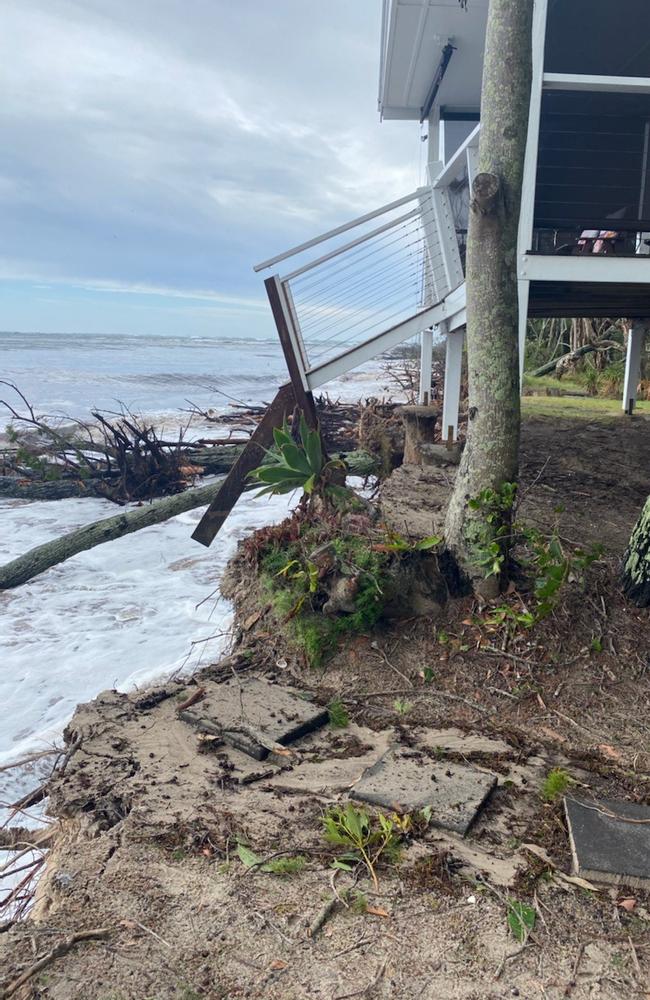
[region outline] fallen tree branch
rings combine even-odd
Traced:
[[[165,521],[174,516],[210,503],[219,490],[221,479],[212,484],[183,492],[154,502],[148,505],[97,521],[30,550],[23,555],[0,567],[0,590],[10,589],[21,585],[48,569],[83,551],[141,529]]]
[[[219,491],[223,481],[223,477],[208,485],[188,490],[152,502],[148,505],[97,521],[30,550],[23,555],[0,567],[0,591],[10,589],[22,585],[41,573],[81,552],[149,526],[163,522],[182,513],[211,503]],[[350,475],[367,476],[376,470],[376,464],[373,458],[363,451],[346,454],[345,459]]]
[[[104,940],[108,937],[110,932],[108,928],[90,930],[77,932],[66,938],[39,959],[4,989],[0,995],[0,1000],[8,1000],[27,982],[55,960],[65,955],[76,945],[85,941],[91,941]]]
[[[565,359],[572,358],[576,360],[590,353],[595,353],[614,348],[622,351],[622,346],[615,341],[608,340],[604,341],[589,343],[577,348],[575,351],[570,351],[565,354],[546,363],[529,374],[534,378],[543,376],[554,372],[560,362]]]

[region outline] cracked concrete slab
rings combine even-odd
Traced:
[[[428,807],[432,810],[431,824],[465,836],[497,782],[495,775],[456,763],[431,762],[416,752],[396,748],[385,754],[382,759],[368,769],[350,793],[352,798],[377,806],[402,812],[416,812]]]
[[[197,728],[209,733],[223,731],[227,743],[259,761],[265,760],[270,753],[265,741],[286,746],[326,724],[328,720],[328,711],[301,696],[301,692],[263,679],[234,677],[211,689],[208,697],[193,707],[191,713],[183,712],[183,717]]]

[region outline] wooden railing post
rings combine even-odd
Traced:
[[[293,388],[297,404],[303,412],[308,423],[314,429],[317,425],[317,417],[312,393],[309,389],[306,374],[306,359],[301,334],[295,324],[292,299],[287,296],[284,285],[279,276],[275,275],[265,280],[265,286]]]

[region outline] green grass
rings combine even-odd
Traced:
[[[597,420],[627,419],[623,412],[621,400],[595,397],[587,397],[523,396],[522,401],[522,413],[524,417],[538,416],[561,417],[572,419]],[[636,406],[635,413],[646,418],[650,416],[650,401],[639,401]]]
[[[328,707],[329,717],[329,723],[332,728],[346,728],[349,724],[349,715],[345,706],[340,698],[334,698]]]
[[[524,374],[524,387],[540,392],[550,389],[568,392],[576,392],[583,393],[586,391],[584,383],[577,379],[564,378],[560,380],[551,375],[538,377],[534,377],[528,374]]]

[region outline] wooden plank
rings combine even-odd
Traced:
[[[312,392],[305,385],[304,371],[300,354],[299,332],[291,329],[290,306],[283,298],[282,284],[276,275],[265,280],[265,286],[288,369],[292,384],[296,402],[304,414],[308,424],[312,428],[316,428],[318,424]]]
[[[271,446],[273,439],[273,429],[282,425],[284,419],[291,414],[296,404],[296,400],[293,385],[288,383],[281,387],[257,427],[246,447],[228,474],[216,496],[203,516],[192,535],[194,540],[208,547],[212,542],[246,486],[248,474],[262,462],[266,449]]]

